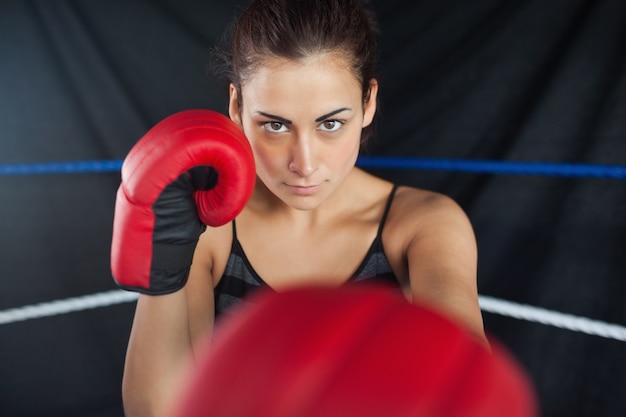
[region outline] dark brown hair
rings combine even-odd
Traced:
[[[372,13],[366,8],[366,0],[252,0],[235,21],[227,32],[222,46],[212,50],[212,67],[218,76],[233,84],[241,97],[241,87],[252,74],[269,58],[284,58],[297,60],[322,53],[337,53],[346,57],[353,73],[362,86],[363,100],[369,99],[370,81],[377,76],[377,25]],[[364,136],[370,136],[368,128]]]

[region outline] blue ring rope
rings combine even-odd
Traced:
[[[436,170],[454,172],[511,175],[530,175],[588,178],[626,179],[626,165],[609,165],[574,163],[515,162],[505,161],[446,159],[413,158],[397,157],[363,157],[358,160],[359,166],[366,168],[428,170]]]
[[[87,173],[107,173],[120,172],[123,160],[103,160],[101,161],[88,161],[66,162],[35,163],[29,164],[0,164],[0,175],[27,175],[50,174],[64,174]]]
[[[593,178],[626,179],[626,165],[612,165],[568,163],[521,162],[503,161],[477,160],[420,158],[369,156],[362,156],[357,160],[357,165],[364,168],[422,170],[486,174],[571,177],[576,178]],[[61,162],[22,164],[0,164],[0,176],[19,175],[94,173],[116,173],[120,171],[123,160],[97,160],[95,161]]]

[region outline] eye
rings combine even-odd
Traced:
[[[287,126],[283,123],[276,121],[269,121],[271,122],[266,122],[262,123],[262,127],[267,131],[271,133],[279,133],[286,132],[287,130]]]
[[[331,132],[337,131],[339,129],[343,126],[344,122],[339,120],[324,120],[319,126],[319,127],[322,131]]]

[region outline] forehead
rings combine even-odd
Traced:
[[[297,60],[275,57],[265,59],[240,87],[244,103],[253,101],[259,105],[278,104],[275,102],[291,103],[292,106],[295,102],[323,100],[330,101],[360,101],[362,94],[362,88],[360,82],[351,70],[350,61],[341,55],[329,53],[331,54],[321,54]]]

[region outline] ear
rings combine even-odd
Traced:
[[[237,124],[243,129],[241,118],[241,103],[239,95],[238,90],[232,82],[229,87],[229,104],[228,109],[230,118]]]
[[[366,127],[370,125],[374,118],[376,112],[377,106],[377,101],[378,83],[376,79],[371,79],[369,85],[369,92],[366,99],[364,103],[364,115],[362,127]]]

